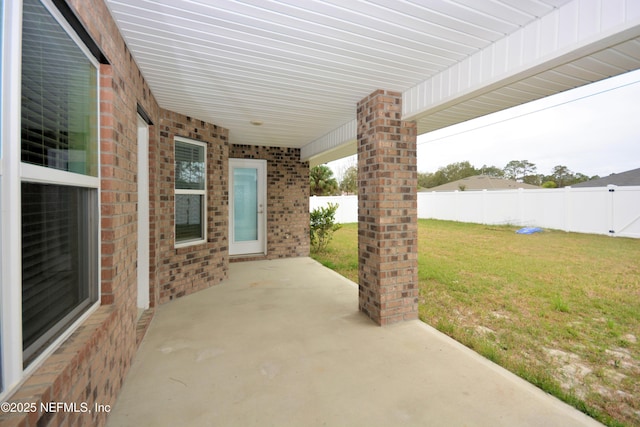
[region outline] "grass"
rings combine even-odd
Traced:
[[[525,235],[515,234],[516,227],[484,225],[432,220],[419,220],[419,278],[420,296],[419,313],[422,320],[495,362],[607,425],[640,425],[640,287],[640,240],[554,231]],[[357,224],[345,224],[335,235],[326,252],[312,255],[318,261],[354,281],[358,282],[357,245]]]

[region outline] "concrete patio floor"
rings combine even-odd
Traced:
[[[159,307],[144,339],[107,424],[112,427],[137,426],[504,426],[587,426],[600,424],[419,321],[379,327],[358,311],[357,285],[308,258],[231,263],[229,279],[222,284]]]

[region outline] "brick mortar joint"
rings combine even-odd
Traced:
[[[75,360],[85,348],[94,349],[94,344],[98,336],[104,333],[103,328],[115,321],[119,310],[112,305],[102,305],[86,319],[81,326],[64,341],[52,354],[58,356],[64,355],[65,368],[61,370],[55,368],[60,362],[60,357],[49,357],[28,376],[23,383],[12,392],[5,400],[10,401],[12,397],[24,389],[39,390],[30,396],[21,398],[20,400],[39,403],[43,401],[43,397],[49,390],[53,390],[55,383],[63,378],[71,368]],[[39,378],[48,377],[47,382],[31,384],[29,382]],[[50,398],[60,400],[63,396],[50,396]],[[82,344],[78,345],[78,339],[82,339]],[[23,413],[25,419],[29,414]]]

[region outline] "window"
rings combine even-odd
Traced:
[[[97,301],[99,260],[98,199],[99,182],[98,173],[98,65],[74,33],[66,29],[66,22],[54,18],[54,12],[38,0],[24,0],[22,33],[21,176],[21,210],[22,312],[23,362],[26,367],[56,338],[66,331],[75,320]]]
[[[22,162],[97,177],[97,79],[96,66],[67,34],[58,23],[37,0],[26,0],[24,4],[22,74]]]
[[[1,138],[0,187],[0,357],[0,400],[10,395],[18,384],[98,307],[100,256],[100,199],[98,62],[109,64],[66,2],[54,0],[0,1],[1,61],[0,134]]]
[[[199,243],[206,241],[206,149],[206,144],[176,137],[175,141],[175,238],[176,246],[184,246]]]
[[[30,360],[59,329],[82,312],[96,299],[97,247],[97,223],[94,219],[97,208],[96,190],[80,187],[22,182],[22,312],[24,361]]]

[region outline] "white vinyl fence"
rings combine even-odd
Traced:
[[[531,226],[575,232],[640,238],[640,186],[611,186],[599,187],[523,190],[432,192],[418,192],[418,218],[427,218],[486,224],[509,224],[519,226]],[[336,221],[342,223],[357,222],[357,196],[338,196],[334,197],[310,197],[310,210],[331,203],[339,204]]]
[[[314,196],[310,197],[310,211],[322,206],[322,207],[326,207],[329,203],[338,204],[339,206],[336,212],[335,219],[337,223],[343,223],[341,224],[358,222],[358,200],[357,195],[352,195],[350,196]]]

